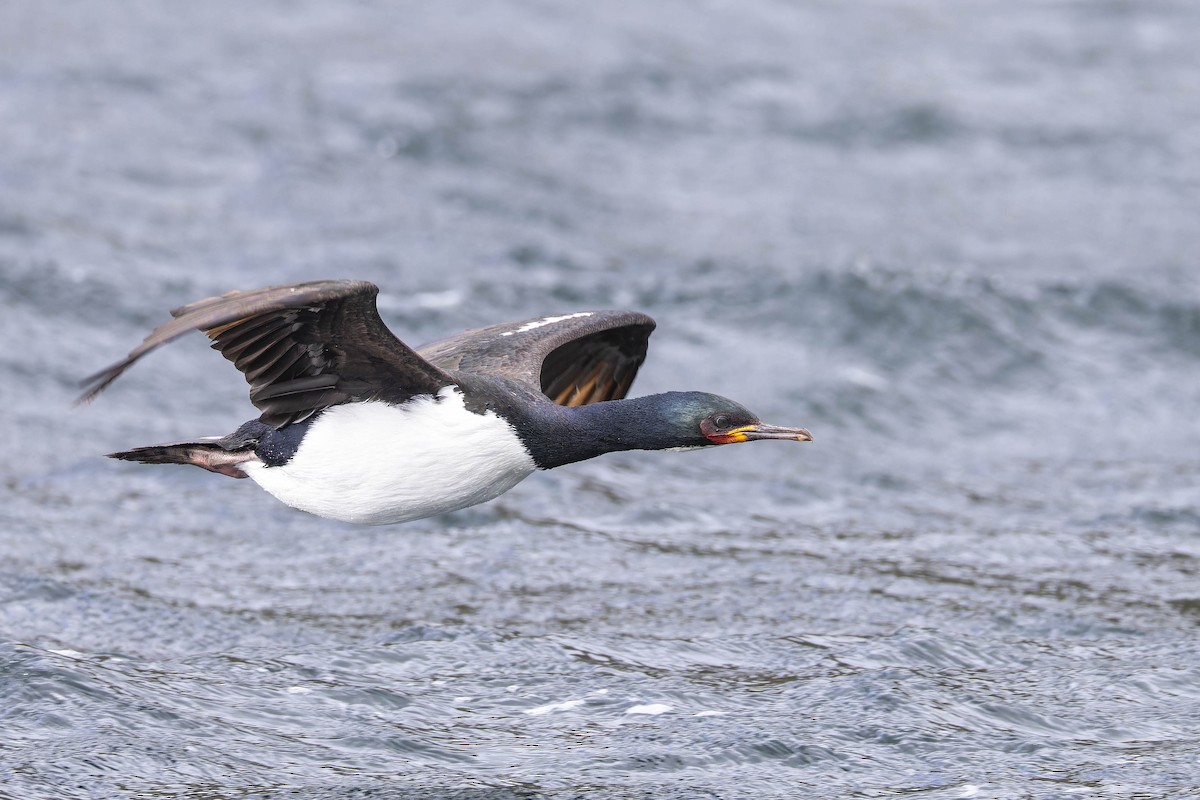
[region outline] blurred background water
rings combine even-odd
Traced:
[[[0,796],[18,798],[714,797],[1131,798],[1200,796],[1200,535],[1200,224],[1200,6],[1189,2],[656,2],[116,2],[9,0],[0,6],[0,385],[3,410],[0,519]],[[731,395],[769,420],[812,428],[816,444],[736,447],[689,455],[628,453],[537,475],[494,503],[407,526],[357,529],[293,512],[248,484],[197,471],[114,464],[99,454],[133,445],[226,432],[253,415],[241,378],[195,336],[153,356],[88,409],[70,410],[76,380],[122,355],[173,306],[226,290],[323,277],[377,281],[385,320],[412,344],[481,324],[598,306],[648,311],[660,322],[634,393],[696,388]]]

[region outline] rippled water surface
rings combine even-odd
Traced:
[[[18,798],[848,798],[1187,798],[1200,796],[1200,226],[1199,6],[1188,2],[599,3],[491,2],[15,3],[0,4],[0,395],[4,407],[0,507],[0,796]],[[627,453],[536,475],[494,503],[406,526],[359,529],[292,512],[250,485],[199,471],[112,463],[102,452],[229,430],[253,415],[241,378],[195,336],[150,357],[87,410],[70,410],[76,380],[123,354],[174,305],[227,290],[317,277],[361,277],[381,284],[384,318],[412,344],[481,324],[592,307],[636,307],[660,321],[635,393],[698,388],[733,396],[771,421],[812,428],[814,445],[764,444],[693,453]]]

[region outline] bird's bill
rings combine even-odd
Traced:
[[[760,440],[771,440],[812,441],[812,434],[806,429],[772,425],[759,422],[737,428],[718,436],[709,437],[712,441],[721,444]]]

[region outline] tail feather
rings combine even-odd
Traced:
[[[184,442],[172,444],[148,446],[107,454],[112,458],[149,464],[181,464],[198,466],[210,471],[236,478],[244,478],[248,476],[239,465],[248,461],[257,460],[253,449],[227,450],[214,442]]]

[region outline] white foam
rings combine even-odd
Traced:
[[[584,700],[577,699],[547,704],[524,710],[524,714],[539,716],[557,711],[568,710],[577,707],[583,704]]]

